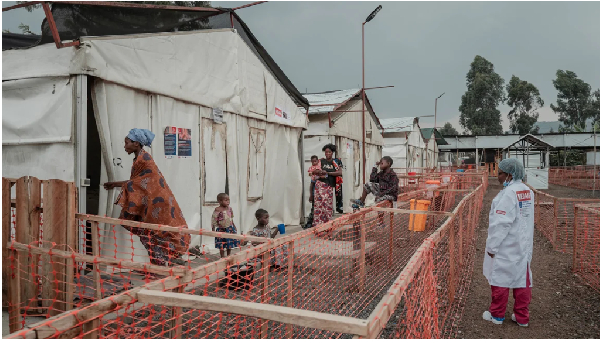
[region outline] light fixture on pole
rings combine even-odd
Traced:
[[[366,100],[365,91],[365,73],[364,50],[364,28],[366,23],[374,19],[378,12],[382,9],[382,5],[379,5],[366,19],[362,24],[362,93],[362,137],[363,135],[362,143],[363,171],[362,169],[363,179],[363,184],[366,183],[366,172],[365,174],[366,166],[366,138],[365,115]]]
[[[435,113],[434,118],[435,116],[434,121],[434,129],[438,128],[437,127],[437,100],[442,97],[445,93],[445,92],[443,93],[435,99]]]

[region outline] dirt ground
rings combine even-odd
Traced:
[[[600,199],[600,189],[594,192],[587,190],[582,190],[556,185],[551,184],[547,190],[541,190],[544,192],[557,197],[572,198],[585,198],[594,199],[592,198]]]
[[[484,200],[483,211],[480,218],[477,246],[478,261],[476,260],[471,287],[462,319],[460,323],[457,338],[478,339],[484,338],[533,339],[600,338],[600,294],[588,286],[571,272],[571,255],[555,252],[548,240],[536,231],[534,241],[532,268],[533,280],[533,297],[530,306],[530,325],[527,329],[519,327],[510,320],[513,303],[512,294],[507,309],[506,319],[503,325],[496,325],[482,319],[482,313],[488,309],[491,298],[490,286],[483,275],[482,267],[488,223],[488,214],[493,197],[501,190],[501,186],[490,178],[490,186]],[[573,197],[579,192],[586,192],[569,189],[560,190],[558,186],[553,186],[549,194]]]

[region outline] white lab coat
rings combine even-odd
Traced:
[[[510,181],[512,182],[493,199],[489,216],[489,224],[483,268],[484,275],[492,286],[512,288],[522,288],[526,287],[527,268],[529,265],[530,283],[532,279],[530,262],[532,258],[534,227],[534,193],[521,181]],[[494,254],[494,258],[489,257],[488,252]]]

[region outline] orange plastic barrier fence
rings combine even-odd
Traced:
[[[575,213],[575,206],[578,204],[593,204],[600,203],[600,199],[590,199],[562,198],[556,197],[532,188],[536,196],[535,203],[535,213],[536,229],[540,230],[551,243],[555,250],[565,253],[572,253],[573,249],[573,232]]]
[[[558,185],[585,190],[600,190],[600,168],[592,166],[575,166],[571,167],[553,167],[549,168],[548,183]],[[594,180],[594,173],[596,173],[596,177]]]
[[[600,292],[600,204],[575,205],[574,217],[573,272],[582,277],[591,287]]]
[[[237,235],[231,236],[249,243],[240,252],[219,260],[199,259],[181,266],[170,263],[159,265],[141,259],[146,251],[135,247],[133,234],[128,246],[120,246],[114,236],[120,223],[146,230],[139,235],[148,235],[148,249],[161,248],[163,257],[175,254],[155,236],[167,232],[216,235],[210,231],[163,227],[84,215],[57,215],[50,197],[43,202],[45,236],[36,241],[32,233],[28,239],[10,241],[5,218],[3,222],[3,254],[10,260],[3,270],[9,285],[11,338],[331,338],[374,337],[431,338],[451,337],[465,301],[473,266],[474,240],[487,177],[485,173],[474,190],[459,190],[456,183],[434,190],[418,190],[400,195],[395,208],[387,202],[346,215],[312,229],[271,239]],[[91,234],[82,239],[91,241],[91,251],[79,252],[74,241],[52,241],[58,219],[74,222],[80,219],[82,228],[91,227]],[[409,231],[410,217],[425,214],[427,223],[423,232]],[[432,201],[428,211],[410,211],[411,199]],[[41,316],[46,320],[25,326],[31,316]],[[16,209],[16,226],[23,225],[19,218],[24,213],[18,205]],[[35,258],[41,258],[44,262],[39,268]],[[30,290],[25,296],[20,290],[24,287]],[[148,290],[161,291],[158,295]],[[3,197],[6,183],[3,179]]]

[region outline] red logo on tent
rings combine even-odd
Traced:
[[[279,117],[283,117],[282,112],[282,110],[278,108],[275,108],[275,115]]]
[[[505,211],[497,210],[496,213],[497,214],[505,215],[507,213]]]
[[[530,201],[531,199],[531,192],[527,190],[528,191],[517,191],[516,193],[518,201]]]

